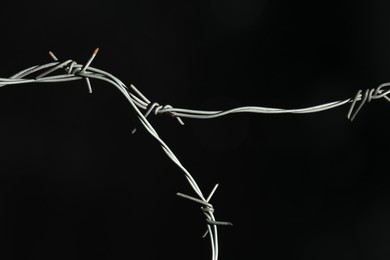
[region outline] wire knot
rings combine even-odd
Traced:
[[[81,68],[75,68],[74,70],[74,66],[78,64],[75,61],[69,60],[65,62],[60,63],[56,66],[50,70],[47,71],[37,76],[37,79],[42,77],[50,73],[59,68],[61,68],[65,67],[65,72],[66,70],[68,74],[73,74],[81,77],[85,79],[90,94],[91,92],[92,94],[92,87],[86,70],[90,65],[96,56],[100,48],[96,48],[91,56],[85,65]],[[55,62],[60,60],[55,56],[53,52],[49,51],[49,54]]]
[[[368,102],[372,101],[373,99],[377,99],[384,98],[388,101],[390,102],[390,98],[386,95],[390,94],[390,89],[386,90],[382,89],[390,86],[390,83],[384,83],[375,88],[371,89],[367,89],[362,95],[362,90],[359,90],[353,100],[347,116],[352,122],[356,116],[365,103]],[[358,101],[360,101],[359,105],[356,109],[354,112],[354,110],[355,106]]]
[[[144,115],[145,119],[146,118],[153,112],[154,115],[163,114],[163,113],[167,113],[173,117],[175,117],[181,125],[184,125],[184,123],[181,118],[177,116],[174,112],[167,111],[165,110],[173,108],[172,106],[167,104],[165,105],[161,105],[157,102],[149,102],[148,106],[146,107],[146,111]],[[133,135],[136,131],[136,128],[134,128],[132,132]]]
[[[201,208],[202,211],[206,217],[206,221],[207,225],[212,226],[219,225],[230,226],[234,225],[230,222],[220,221],[216,221],[214,215],[213,216],[214,210],[214,209],[213,205],[209,202],[211,198],[216,190],[218,186],[218,184],[216,184],[208,197],[205,200],[204,198],[200,199],[185,194],[179,193],[177,193],[177,196],[179,196],[195,202],[199,203],[203,205]],[[204,234],[203,237],[205,237],[210,231],[209,227]]]
[[[201,207],[201,210],[205,213],[214,213],[214,209],[211,203],[210,206],[207,206]]]

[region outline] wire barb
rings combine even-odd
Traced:
[[[58,61],[58,59],[51,50],[50,52],[49,50],[49,55],[51,56],[54,61]]]
[[[352,122],[365,103],[367,102],[367,103],[375,99],[385,98],[386,100],[390,102],[390,98],[386,95],[390,94],[390,89],[386,91],[382,89],[385,87],[389,87],[390,83],[385,83],[380,85],[376,88],[371,89],[367,89],[364,93],[364,95],[362,94],[362,90],[359,90],[352,101],[352,103],[348,112],[347,117]],[[357,108],[355,110],[355,106],[359,100],[360,102]]]
[[[88,89],[89,93],[93,94],[92,93],[92,87],[89,79],[86,75],[85,73],[87,69],[90,65],[96,56],[99,50],[99,48],[96,48],[90,58],[87,62],[82,68],[79,74],[79,75],[83,75],[87,84]]]
[[[220,221],[216,221],[213,216],[212,214],[214,213],[214,209],[213,205],[209,202],[219,185],[220,184],[216,184],[212,190],[207,198],[208,199],[200,199],[181,193],[178,192],[177,195],[181,197],[198,203],[203,205],[201,208],[202,212],[205,214],[206,218],[206,224],[214,226],[219,225],[228,226],[232,226],[234,225],[230,222]],[[209,232],[209,228],[208,227],[205,233],[204,233],[202,237],[206,237]]]
[[[90,58],[87,62],[82,68],[81,71],[84,72],[85,72],[92,62],[96,56],[99,50],[99,48],[96,48]]]

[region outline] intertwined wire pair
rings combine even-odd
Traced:
[[[202,205],[201,209],[206,218],[207,231],[204,236],[209,235],[211,243],[212,259],[218,260],[218,238],[217,225],[231,225],[231,222],[216,221],[214,214],[214,208],[210,200],[218,186],[217,184],[206,199],[195,180],[185,167],[181,163],[165,142],[161,139],[156,131],[146,118],[153,110],[155,115],[166,113],[177,118],[180,123],[183,123],[174,111],[169,111],[173,107],[169,105],[161,106],[156,103],[151,102],[134,86],[130,84],[130,89],[121,81],[118,78],[107,72],[90,66],[97,54],[99,49],[97,48],[84,66],[72,60],[68,60],[61,62],[52,52],[48,52],[55,61],[47,64],[34,66],[19,72],[9,78],[0,78],[0,87],[11,85],[33,83],[57,83],[84,79],[87,83],[89,92],[92,93],[92,87],[89,79],[96,79],[105,81],[113,85],[123,94],[135,111],[138,118],[144,127],[160,144],[163,150],[168,156],[182,171],[198,198],[180,193],[177,193],[177,195],[199,203]],[[140,111],[144,109],[145,115]]]
[[[206,199],[195,180],[185,167],[181,163],[169,147],[160,137],[156,131],[146,118],[152,113],[156,115],[164,114],[168,114],[174,117],[183,125],[182,118],[208,119],[219,117],[233,113],[264,113],[271,114],[294,113],[312,113],[332,109],[350,103],[351,105],[347,116],[352,122],[364,104],[374,99],[384,98],[389,101],[390,90],[385,90],[385,88],[390,86],[390,83],[385,83],[373,89],[366,90],[363,95],[360,89],[355,97],[348,99],[305,108],[295,109],[287,109],[250,106],[240,107],[227,110],[221,110],[209,111],[179,108],[175,108],[169,105],[160,105],[156,102],[152,102],[141,93],[132,83],[129,88],[118,78],[107,72],[90,66],[97,54],[99,49],[96,49],[86,64],[82,65],[72,60],[68,60],[61,62],[52,52],[48,52],[55,62],[53,62],[28,68],[17,73],[9,78],[0,78],[0,87],[11,85],[34,83],[43,83],[48,82],[55,83],[72,81],[77,80],[85,80],[87,84],[89,92],[92,93],[91,79],[101,80],[109,83],[118,89],[128,101],[135,111],[138,118],[143,127],[157,140],[168,157],[180,168],[197,197],[186,195],[181,193],[177,193],[178,196],[185,198],[198,203],[202,205],[201,209],[206,218],[207,231],[204,236],[209,235],[211,243],[212,260],[218,260],[218,238],[217,225],[231,225],[231,222],[216,221],[214,214],[214,208],[210,200],[219,185],[214,187]],[[27,76],[39,74],[33,78]],[[360,103],[356,109],[354,108],[359,101]],[[134,129],[131,133],[136,133]]]

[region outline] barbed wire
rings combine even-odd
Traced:
[[[319,112],[339,107],[351,103],[347,116],[349,120],[353,121],[364,104],[373,100],[384,98],[390,102],[390,89],[385,89],[390,87],[390,83],[384,83],[375,88],[368,89],[363,93],[360,89],[355,96],[356,97],[304,108],[292,109],[288,109],[253,106],[247,106],[224,110],[209,111],[181,108],[176,108],[169,105],[161,105],[156,102],[152,102],[146,97],[132,84],[128,87],[119,79],[113,75],[103,70],[90,66],[100,49],[96,48],[89,60],[84,65],[80,64],[73,60],[69,59],[65,61],[60,61],[50,50],[49,54],[54,61],[46,64],[33,66],[23,70],[8,78],[0,78],[0,87],[11,85],[18,85],[32,83],[53,83],[66,82],[78,80],[85,80],[88,88],[89,93],[93,93],[93,91],[90,79],[95,79],[107,82],[117,88],[128,101],[136,113],[137,117],[144,128],[155,138],[169,158],[180,168],[197,197],[191,196],[181,193],[177,193],[178,196],[201,204],[201,209],[206,218],[206,223],[207,229],[203,237],[209,235],[211,244],[211,252],[212,260],[218,260],[218,236],[217,225],[232,225],[232,223],[223,221],[217,221],[214,216],[214,208],[210,201],[219,184],[216,184],[208,196],[205,197],[194,178],[182,164],[170,148],[160,137],[154,128],[146,118],[151,114],[157,115],[164,114],[168,114],[177,119],[180,124],[184,124],[182,118],[205,119],[211,119],[235,113],[253,113],[276,114],[291,113],[298,114]],[[133,128],[132,134],[136,133],[136,128]]]

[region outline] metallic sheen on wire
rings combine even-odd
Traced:
[[[84,66],[70,59],[62,62],[51,52],[48,53],[55,62],[30,67],[17,73],[9,78],[0,78],[0,87],[11,85],[18,85],[32,83],[52,83],[67,82],[77,80],[85,80],[88,87],[89,93],[92,93],[92,87],[89,79],[95,79],[105,81],[117,88],[128,101],[134,110],[142,126],[157,140],[168,157],[180,168],[197,197],[186,195],[181,193],[177,193],[178,196],[201,204],[201,209],[206,218],[207,229],[204,236],[209,235],[211,244],[211,248],[212,260],[218,260],[218,238],[217,225],[233,225],[229,222],[217,221],[214,216],[214,208],[210,201],[219,184],[217,184],[206,199],[195,180],[189,172],[181,163],[174,153],[160,137],[156,131],[146,118],[152,113],[156,115],[164,114],[168,114],[177,119],[180,124],[184,124],[181,118],[208,119],[215,118],[235,113],[260,113],[271,114],[294,113],[298,114],[319,112],[339,107],[351,103],[347,116],[352,122],[365,103],[377,99],[384,98],[390,102],[390,98],[386,95],[390,94],[390,89],[385,89],[390,87],[390,83],[385,83],[380,85],[376,88],[366,90],[363,95],[360,89],[355,97],[347,99],[305,108],[291,109],[274,108],[254,106],[247,106],[224,110],[209,111],[180,108],[176,108],[169,105],[161,105],[156,102],[152,102],[146,97],[132,84],[128,87],[119,79],[106,71],[89,66],[99,51],[98,47]],[[27,77],[35,74],[39,74],[34,77]],[[131,133],[136,133],[134,129]],[[354,108],[360,102],[357,108]]]

